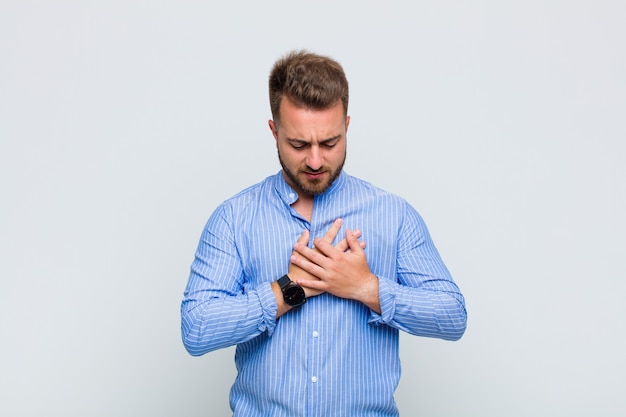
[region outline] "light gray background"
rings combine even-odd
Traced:
[[[227,394],[234,375],[232,348],[194,359],[186,354],[179,337],[179,305],[196,244],[206,219],[221,200],[279,170],[269,129],[266,81],[272,62],[289,49],[303,47],[338,58],[352,83],[347,171],[405,197],[424,217],[443,256],[468,300],[469,326],[464,339],[455,343],[402,336],[403,377],[396,398],[403,416],[619,416],[626,414],[624,321],[626,204],[625,131],[626,97],[626,2],[616,1],[261,2],[137,1],[2,1],[0,8],[0,416],[227,416]]]

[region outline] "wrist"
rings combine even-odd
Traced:
[[[364,285],[362,285],[358,296],[358,300],[372,310],[379,314],[381,313],[379,294],[379,280],[377,276],[372,273],[371,272],[369,277],[366,281]]]
[[[289,311],[292,308],[284,302],[282,291],[277,281],[271,282],[271,288],[273,292],[276,299],[277,310],[276,311],[276,317],[277,319],[281,316]]]
[[[298,307],[306,302],[306,296],[303,288],[299,285],[290,279],[289,275],[285,275],[278,279],[277,281],[282,293],[284,302],[291,307]]]

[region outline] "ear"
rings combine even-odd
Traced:
[[[350,116],[346,116],[345,125],[345,130],[347,134],[348,130],[348,129],[350,121]]]
[[[268,120],[268,124],[271,131],[275,139],[278,140],[277,132],[277,128],[275,122],[272,120]]]

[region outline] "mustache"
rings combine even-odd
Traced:
[[[301,172],[305,173],[309,173],[313,174],[320,173],[326,171],[326,167],[323,166],[317,169],[313,169],[307,166],[306,168],[298,170]]]

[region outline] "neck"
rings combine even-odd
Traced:
[[[310,196],[303,196],[299,194],[299,198],[292,206],[297,212],[310,222],[311,222],[312,218],[312,214],[313,208],[314,197]]]

